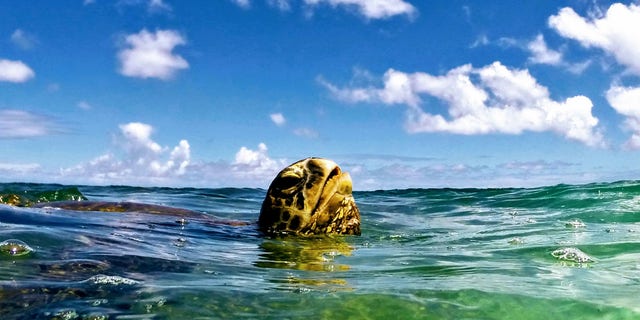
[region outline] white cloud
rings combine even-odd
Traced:
[[[119,127],[124,138],[124,146],[135,153],[148,151],[152,153],[158,153],[162,151],[162,147],[157,143],[151,139],[151,135],[153,128],[147,124],[136,122],[120,125]]]
[[[234,176],[246,179],[259,179],[263,180],[275,177],[275,176],[283,167],[285,162],[282,160],[278,161],[270,158],[268,154],[268,149],[265,143],[260,143],[257,150],[253,150],[245,147],[244,146],[236,153],[234,162],[232,164],[232,168]]]
[[[575,40],[587,48],[593,47],[601,49],[615,58],[621,64],[628,68],[629,72],[640,75],[640,43],[638,39],[638,30],[640,30],[640,6],[634,4],[626,5],[618,3],[613,3],[602,17],[584,18],[577,14],[572,8],[566,7],[560,10],[557,15],[551,16],[548,21],[550,27],[556,30],[561,36]]]
[[[525,131],[543,132],[552,131],[568,139],[579,141],[587,145],[601,147],[605,144],[597,126],[599,120],[591,114],[592,103],[589,98],[582,96],[571,97],[563,101],[555,101],[551,99],[547,88],[537,83],[527,70],[510,69],[498,62],[479,69],[466,65],[455,68],[440,77],[420,72],[410,74],[390,69],[385,74],[383,80],[384,84],[383,88],[370,87],[360,88],[341,88],[320,79],[336,98],[349,102],[380,102],[386,104],[403,104],[408,106],[405,127],[408,132],[446,132],[460,134],[483,134],[494,133],[519,134]],[[423,111],[421,95],[428,95],[439,99],[447,108],[447,114],[430,113]]]
[[[625,87],[614,85],[606,92],[606,98],[610,105],[620,114],[626,116],[625,127],[633,133],[625,145],[627,148],[634,149],[640,149],[640,87]]]
[[[12,34],[10,38],[11,42],[15,45],[21,49],[26,50],[32,49],[37,43],[37,39],[32,35],[28,33],[21,29],[16,29]]]
[[[322,4],[327,4],[333,7],[343,6],[349,8],[355,8],[360,14],[369,19],[384,19],[399,15],[405,15],[412,17],[417,13],[417,9],[409,3],[402,0],[304,0],[305,4],[312,6]]]
[[[35,114],[21,110],[3,109],[5,110],[0,110],[0,139],[11,138],[29,138],[49,135],[55,133],[59,133],[60,131],[52,120],[44,116]]]
[[[186,44],[185,40],[178,32],[171,30],[159,30],[154,33],[142,29],[139,33],[128,35],[125,40],[127,47],[118,52],[118,58],[121,64],[120,73],[126,76],[145,78],[156,78],[164,80],[172,78],[177,71],[189,68],[188,62],[179,55],[172,52],[176,46]]]
[[[154,129],[148,124],[136,122],[119,125],[120,133],[117,139],[117,153],[107,153],[99,156],[88,162],[61,171],[61,175],[67,178],[73,177],[82,179],[92,183],[140,183],[145,184],[166,181],[171,181],[185,173],[190,162],[190,146],[187,140],[181,140],[178,145],[171,149],[161,146],[151,138]],[[121,152],[121,157],[117,156]]]
[[[562,62],[562,53],[558,51],[554,50],[548,48],[543,36],[544,35],[539,34],[536,38],[527,45],[528,50],[530,51],[532,55],[528,60],[533,63],[538,64],[560,65]]]
[[[412,18],[417,14],[417,9],[409,3],[403,0],[302,0],[303,4],[310,8],[325,4],[334,8],[339,7],[344,7],[348,9],[354,9],[354,11],[368,19],[385,19],[400,15],[405,15]],[[291,10],[291,4],[292,0],[266,0],[267,4],[282,11],[287,11]],[[251,0],[230,0],[237,5],[246,9],[251,7]]]
[[[114,150],[98,156],[91,160],[72,167],[61,169],[55,179],[62,183],[85,184],[113,184],[136,185],[169,186],[235,187],[257,187],[266,188],[271,180],[288,163],[284,159],[276,160],[269,156],[266,144],[260,143],[256,151],[243,146],[237,152],[232,162],[214,162],[192,161],[191,156],[191,146],[185,138],[172,148],[161,145],[152,139],[154,128],[147,124],[136,122],[119,125],[119,133],[115,140]]]
[[[0,59],[0,81],[19,83],[25,82],[35,77],[34,71],[28,66],[21,61],[17,61],[2,59]]]
[[[592,64],[592,60],[587,60],[580,62],[573,62],[565,61],[562,49],[556,50],[549,48],[542,34],[538,34],[533,40],[521,40],[513,38],[505,37],[500,38],[494,42],[497,45],[504,48],[517,48],[527,52],[530,54],[528,62],[532,64],[543,64],[562,67],[569,72],[575,74],[580,74]],[[492,43],[492,42],[487,39],[480,43],[477,41],[472,44],[471,48]]]
[[[286,122],[286,120],[283,114],[281,113],[272,113],[274,114],[270,114],[270,117],[274,124],[275,124],[278,126],[283,126]]]

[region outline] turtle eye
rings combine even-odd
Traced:
[[[296,186],[300,182],[301,178],[296,176],[284,176],[278,180],[277,187],[281,190],[286,190]]]

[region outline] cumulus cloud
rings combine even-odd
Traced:
[[[93,183],[131,183],[135,181],[146,183],[170,180],[185,174],[191,160],[190,151],[190,146],[187,140],[182,140],[173,148],[163,147],[152,139],[153,127],[147,124],[136,122],[119,125],[120,132],[117,138],[117,152],[107,153],[99,156],[88,162],[62,170],[62,175],[66,177],[81,177]]]
[[[32,35],[28,33],[21,29],[16,29],[11,35],[10,39],[12,43],[21,49],[26,50],[32,49],[37,43],[37,39]]]
[[[163,80],[167,80],[173,77],[179,70],[186,69],[190,66],[187,61],[179,55],[173,53],[174,47],[186,44],[186,40],[177,32],[172,30],[159,30],[154,33],[142,29],[139,33],[127,35],[125,39],[126,46],[118,52],[118,58],[120,62],[120,73],[126,76],[144,78],[157,78]]]
[[[426,132],[444,132],[469,135],[494,133],[519,134],[525,131],[543,132],[552,131],[568,139],[575,140],[590,146],[604,147],[603,138],[597,127],[598,121],[591,113],[593,105],[590,99],[584,96],[574,96],[562,101],[555,101],[551,99],[547,88],[537,83],[527,70],[510,69],[498,62],[481,68],[474,68],[469,64],[452,69],[444,75],[436,76],[421,72],[407,73],[390,69],[384,75],[382,88],[372,86],[361,88],[340,88],[321,79],[321,83],[337,98],[349,102],[379,102],[390,105],[402,104],[407,106],[406,130],[411,133]],[[439,99],[447,108],[447,114],[430,113],[423,110],[421,95],[427,95]]]
[[[632,3],[628,5],[613,3],[603,16],[586,18],[579,15],[571,8],[567,7],[561,9],[557,15],[551,16],[548,20],[549,26],[564,37],[578,41],[583,46],[589,48],[598,48],[613,56],[617,62],[626,67],[632,73],[640,76],[640,44],[637,31],[640,30],[640,6]]]
[[[313,6],[323,4],[327,4],[333,7],[342,7],[353,8],[360,14],[369,19],[384,19],[399,15],[405,15],[412,17],[417,13],[417,9],[414,6],[407,2],[402,0],[304,0],[305,4]]]
[[[626,129],[632,132],[631,136],[625,144],[625,147],[632,149],[640,149],[640,87],[626,87],[615,85],[606,92],[606,98],[610,105],[620,114],[625,116],[626,118],[624,125]]]
[[[31,68],[21,61],[17,61],[2,59],[0,59],[0,81],[19,83],[25,82],[35,77],[35,72]]]
[[[232,164],[232,169],[235,176],[245,179],[259,179],[263,180],[268,177],[273,178],[284,165],[284,161],[280,160],[280,161],[270,158],[266,144],[260,143],[257,150],[253,150],[243,146],[236,154],[234,162]]]
[[[62,132],[51,118],[21,110],[3,109],[5,110],[0,110],[0,139],[25,138],[39,137]]]
[[[274,114],[270,114],[270,119],[271,117],[272,122],[278,126],[283,126],[286,122],[286,120],[283,114],[281,113],[272,113]]]
[[[216,162],[194,161],[191,156],[191,146],[187,140],[183,139],[174,147],[163,146],[153,139],[154,128],[150,125],[138,122],[131,122],[119,126],[119,131],[114,140],[114,149],[76,166],[61,169],[57,176],[57,180],[64,183],[85,184],[113,184],[167,186],[235,187],[259,187],[266,188],[271,180],[287,163],[284,159],[275,160],[269,156],[267,145],[261,142],[256,150],[242,146],[236,153],[233,162],[221,161]]]

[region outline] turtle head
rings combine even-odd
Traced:
[[[271,183],[261,209],[259,220],[259,228],[267,234],[297,234],[301,235],[320,234],[360,234],[360,214],[352,195],[352,182],[349,174],[342,171],[336,163],[330,160],[319,158],[307,158],[294,163],[281,171]]]

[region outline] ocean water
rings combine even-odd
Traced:
[[[79,212],[0,205],[0,319],[547,319],[640,319],[640,181],[520,189],[417,189],[353,193],[362,213],[362,236],[326,236],[310,238],[263,238],[254,228],[265,189],[190,189],[68,186],[28,184],[0,184],[0,193],[14,192],[28,196],[46,194],[46,200],[73,198],[80,193],[90,200],[131,201],[173,206],[205,212],[212,220],[182,220],[173,216],[138,213]],[[247,221],[248,225],[219,224],[217,219]]]

